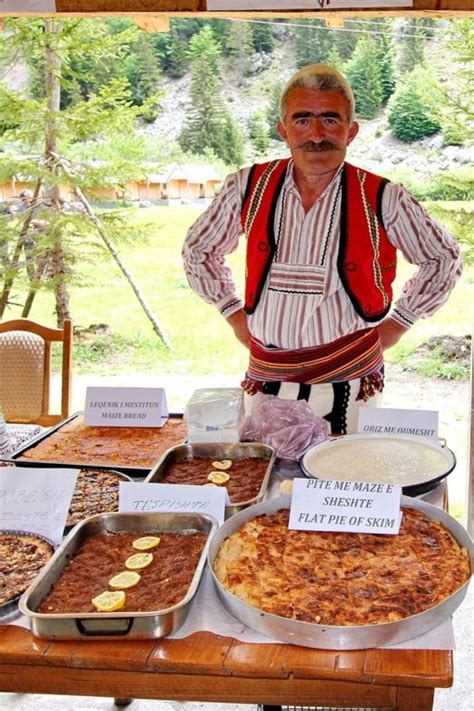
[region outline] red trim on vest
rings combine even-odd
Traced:
[[[275,250],[274,220],[277,201],[283,184],[289,159],[283,159],[253,166],[249,178],[241,214],[242,227],[247,239],[245,309],[246,313],[253,313],[258,304],[264,284],[274,256]]]
[[[389,311],[392,299],[392,285],[396,269],[396,249],[388,240],[383,224],[381,213],[382,194],[387,180],[345,162],[341,179],[342,183],[340,239],[338,270],[343,285],[357,313],[368,322],[380,320]],[[252,166],[241,212],[242,227],[247,238],[245,309],[246,313],[253,313],[257,307],[275,252],[274,218],[276,206],[286,174],[289,158]]]
[[[342,178],[340,244],[337,264],[340,278],[347,293],[357,313],[368,322],[378,321],[388,313],[392,300],[392,285],[396,272],[396,249],[388,240],[381,216],[381,202],[383,190],[388,181],[372,173],[345,163]]]

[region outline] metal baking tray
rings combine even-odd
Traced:
[[[276,456],[275,451],[272,447],[259,443],[209,443],[192,443],[175,446],[165,452],[145,480],[145,483],[159,483],[168,469],[175,463],[196,457],[208,457],[218,460],[228,459],[235,460],[258,458],[268,459],[268,464],[259,490],[256,496],[246,501],[232,502],[225,507],[225,514],[226,518],[249,506],[257,503],[264,498],[268,485]]]
[[[434,607],[425,611],[394,622],[359,626],[338,626],[322,625],[294,620],[263,611],[244,602],[224,587],[214,574],[213,566],[216,555],[223,541],[247,521],[261,514],[275,512],[281,509],[290,508],[291,496],[284,496],[258,504],[237,514],[222,525],[212,539],[208,554],[208,562],[219,597],[226,609],[242,623],[269,637],[285,642],[312,648],[339,650],[363,649],[393,645],[418,636],[429,631],[449,618],[461,603],[467,591],[469,580],[453,594]],[[431,519],[441,522],[452,534],[461,546],[469,549],[472,571],[474,567],[474,553],[472,540],[462,525],[445,512],[429,504],[403,495],[401,503],[403,507],[416,509],[423,512]]]
[[[395,434],[360,434],[346,435],[325,441],[315,445],[305,452],[300,462],[301,469],[308,478],[324,478],[323,470],[320,477],[316,475],[309,465],[309,461],[312,456],[321,452],[328,451],[335,452],[342,447],[350,447],[352,443],[362,441],[375,442],[383,440],[393,442],[398,442],[402,445],[408,443],[418,446],[422,445],[429,450],[435,451],[441,455],[445,463],[443,470],[430,478],[420,477],[420,481],[402,487],[403,494],[410,496],[418,496],[429,491],[434,488],[453,471],[456,465],[456,458],[452,450],[447,447],[445,441]],[[382,475],[380,481],[383,481],[383,460],[380,464]],[[402,484],[402,480],[398,481],[391,481],[387,483]],[[345,480],[344,471],[341,471],[340,479]],[[363,474],[359,480],[364,481]]]
[[[150,472],[151,466],[144,467],[127,465],[119,465],[115,462],[96,462],[92,461],[74,462],[46,461],[21,459],[21,456],[30,449],[60,430],[84,413],[81,411],[73,414],[67,418],[23,444],[8,457],[5,461],[16,466],[49,467],[76,468],[82,468],[86,466],[98,469],[114,469],[129,475],[134,478],[143,478]],[[183,420],[183,413],[170,413],[169,419],[174,420]]]
[[[217,522],[213,517],[200,514],[168,513],[118,513],[93,515],[73,529],[38,577],[20,599],[19,610],[30,619],[31,630],[36,637],[55,640],[88,639],[152,639],[167,636],[179,628],[184,622],[192,600],[197,590],[205,563],[209,541],[217,527]],[[148,532],[161,533],[168,532],[201,532],[207,534],[207,540],[202,552],[188,591],[183,599],[172,607],[150,612],[132,612],[49,614],[39,613],[35,611],[81,545],[89,536],[107,532],[125,532],[141,535]]]
[[[14,598],[0,605],[0,623],[6,624],[11,620],[15,619],[20,613],[18,609],[18,604],[21,597],[21,593]],[[40,534],[28,531],[15,529],[0,529],[0,534],[8,534],[33,536],[47,542],[52,547],[53,553],[57,546],[53,541]]]

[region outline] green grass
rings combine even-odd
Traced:
[[[70,307],[75,326],[82,329],[94,324],[108,324],[113,334],[113,344],[102,337],[89,336],[85,342],[76,338],[75,353],[75,372],[127,372],[132,366],[136,371],[160,368],[162,372],[243,373],[246,366],[245,349],[236,342],[230,329],[215,308],[203,302],[189,288],[182,266],[181,254],[182,244],[188,228],[200,214],[200,209],[181,206],[151,208],[130,213],[136,223],[153,223],[153,230],[146,244],[128,245],[119,250],[128,268],[133,274],[165,334],[171,342],[172,350],[168,351],[163,347],[125,279],[111,256],[89,259],[78,265],[79,278],[87,287],[72,286]],[[37,297],[29,318],[55,326],[54,301],[52,293],[42,292]],[[237,254],[231,255],[229,262],[239,282],[243,283],[244,244]],[[6,318],[18,317],[21,309],[16,307],[8,310]],[[21,303],[22,298],[16,289],[15,300]]]
[[[153,228],[146,244],[127,245],[120,250],[126,264],[135,277],[164,332],[173,345],[169,352],[160,343],[128,284],[110,256],[89,255],[90,259],[77,265],[79,280],[87,286],[71,286],[71,312],[76,327],[85,328],[93,324],[108,324],[113,335],[109,338],[88,336],[87,340],[77,339],[75,349],[75,372],[113,373],[159,369],[163,372],[230,373],[243,373],[246,367],[246,351],[235,339],[230,328],[214,307],[203,302],[190,290],[182,267],[181,250],[186,231],[200,213],[199,208],[179,205],[158,207],[128,212],[136,224],[152,224]],[[417,322],[400,343],[388,353],[388,360],[404,362],[417,345],[438,334],[463,335],[471,331],[471,317],[468,306],[472,301],[472,279],[466,273],[447,302],[432,319]],[[38,295],[30,317],[45,324],[55,325],[53,294],[44,292]],[[240,293],[243,293],[245,247],[243,240],[237,252],[229,257],[228,262],[234,272]],[[415,268],[401,261],[397,280],[398,290]],[[19,317],[20,307],[9,308],[5,318]],[[21,296],[16,289],[15,300],[21,302]]]

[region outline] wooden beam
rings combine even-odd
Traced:
[[[352,15],[379,16],[428,15],[438,16],[455,15],[474,15],[474,0],[413,0],[412,8],[382,8],[376,9],[346,8],[337,10],[309,11],[295,11],[292,7],[292,1],[288,0],[288,9],[284,11],[262,11],[210,13],[206,13],[206,0],[56,0],[56,7],[57,13],[69,14],[93,14],[98,13],[130,16],[139,13],[169,14],[173,16],[194,16],[198,13],[202,13],[209,17],[287,17],[310,18],[333,16],[348,16]],[[46,13],[17,13],[21,14],[43,15]],[[1,15],[9,15],[14,14],[10,12]]]

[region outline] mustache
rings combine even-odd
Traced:
[[[336,150],[340,149],[338,145],[327,140],[322,141],[317,143],[313,141],[308,141],[297,147],[304,151],[312,152],[312,151],[316,152],[321,151]]]

